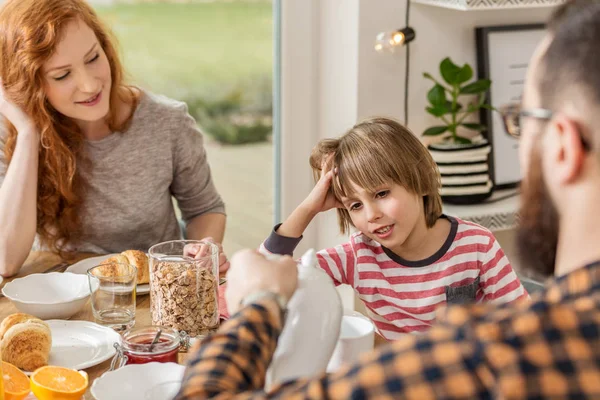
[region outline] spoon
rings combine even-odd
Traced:
[[[154,346],[158,341],[162,333],[162,331],[163,330],[159,329],[156,334],[151,344],[150,343],[149,351],[151,352]]]

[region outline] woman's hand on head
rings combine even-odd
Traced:
[[[35,125],[29,116],[20,108],[7,98],[2,82],[0,80],[0,113],[16,128],[19,133],[27,132],[35,130]]]
[[[324,158],[321,164],[321,175],[319,180],[311,192],[304,201],[303,204],[315,213],[323,212],[335,208],[343,208],[343,204],[336,199],[331,189],[332,181],[337,173],[336,169],[332,168],[333,158],[333,153]]]

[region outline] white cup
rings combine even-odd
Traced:
[[[344,364],[356,362],[361,354],[371,351],[374,347],[374,325],[369,319],[363,316],[359,316],[353,313],[355,315],[344,315],[342,318],[340,333],[336,346],[327,367],[327,373],[334,372]]]

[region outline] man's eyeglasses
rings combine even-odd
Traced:
[[[519,103],[511,103],[500,108],[500,114],[501,114],[506,132],[511,136],[518,139],[521,135],[522,122],[524,118],[532,118],[547,121],[553,118],[553,112],[550,110],[542,108],[538,108],[522,109],[521,104]],[[589,143],[579,130],[580,137],[583,146],[586,151],[590,151],[591,147]]]

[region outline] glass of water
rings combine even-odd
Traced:
[[[99,324],[110,327],[119,332],[124,331],[130,328],[135,324],[136,290],[137,268],[133,265],[122,263],[106,263],[91,268],[87,272],[91,293],[91,302],[94,317]]]

